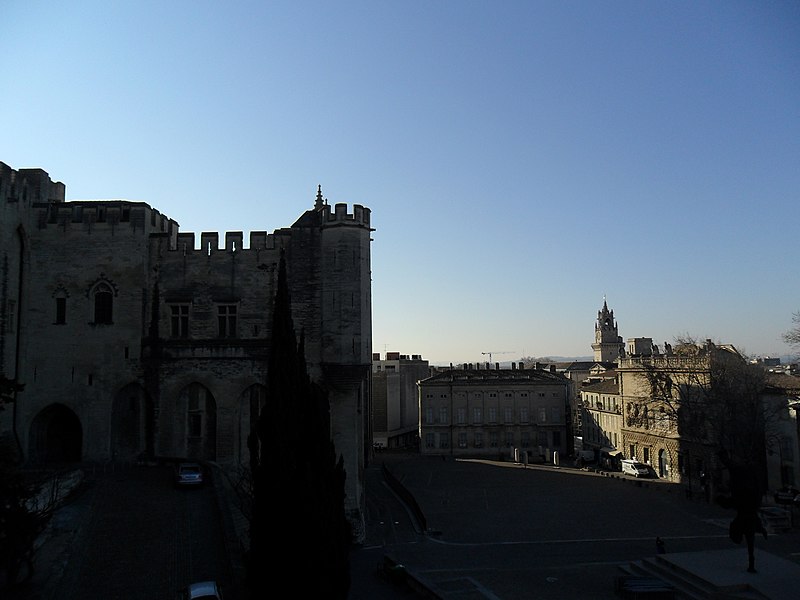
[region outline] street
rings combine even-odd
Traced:
[[[550,466],[523,466],[497,461],[466,461],[405,455],[382,454],[366,470],[366,539],[351,554],[351,600],[405,600],[414,595],[407,586],[397,585],[378,575],[377,565],[388,557],[447,598],[510,600],[615,599],[614,577],[620,574],[620,566],[657,554],[656,537],[663,538],[667,554],[730,550],[734,569],[746,567],[746,547],[732,544],[727,531],[733,513],[698,499],[691,500],[658,480],[638,480]],[[246,594],[236,586],[214,486],[210,483],[199,489],[175,489],[169,467],[125,467],[103,473],[87,469],[84,489],[54,515],[52,538],[38,553],[36,583],[9,595],[8,600],[175,600],[177,590],[193,581],[213,579],[221,584],[226,600],[245,600]],[[800,534],[796,528],[756,540],[756,563],[766,553],[800,563]],[[409,511],[388,486],[380,468],[383,463],[413,495],[425,515],[428,532],[422,533]]]
[[[664,539],[666,551],[676,553],[716,550],[734,550],[734,561],[740,556],[742,572],[747,566],[747,548],[735,546],[728,537],[728,525],[734,513],[700,500],[688,500],[676,489],[656,480],[638,480],[619,474],[614,477],[572,469],[543,466],[529,467],[494,461],[473,461],[388,455],[381,458],[412,493],[424,511],[431,534],[418,543],[400,542],[386,545],[385,552],[442,590],[452,591],[459,598],[501,598],[505,600],[556,600],[589,596],[595,600],[616,598],[613,583],[620,566],[657,554],[656,537]],[[798,534],[795,530],[756,540],[757,553],[768,552],[798,563]]]
[[[73,528],[75,533],[60,565],[37,565],[41,569],[59,569],[61,577],[56,589],[36,589],[35,597],[90,600],[176,599],[179,588],[195,581],[214,579],[230,592],[225,599],[234,600],[238,597],[231,585],[230,572],[213,488],[210,483],[195,489],[178,489],[173,486],[171,467],[124,467],[108,472],[87,471],[85,487],[76,499],[59,511],[55,528]],[[32,596],[23,589],[16,592],[15,597],[28,599]]]

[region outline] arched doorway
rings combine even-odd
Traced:
[[[79,418],[71,409],[62,404],[55,403],[49,406],[38,413],[31,423],[29,442],[29,457],[32,462],[41,463],[60,463],[79,462],[82,457],[82,428]]]
[[[667,454],[665,450],[661,448],[658,455],[658,473],[659,477],[663,478],[667,477],[669,473],[667,461]]]
[[[114,398],[112,413],[112,453],[114,460],[125,461],[131,461],[143,455],[153,456],[153,409],[152,404],[145,390],[139,384],[128,384]]]
[[[179,406],[185,407],[185,456],[193,459],[215,461],[217,456],[216,450],[217,417],[215,400],[209,389],[198,383],[193,383],[182,390],[179,400]]]

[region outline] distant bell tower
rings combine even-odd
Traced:
[[[595,327],[595,340],[592,346],[594,353],[594,360],[598,362],[616,362],[620,357],[624,356],[624,344],[621,336],[618,335],[618,328],[614,318],[613,310],[609,310],[607,304],[605,296],[603,306],[598,313],[597,321]]]

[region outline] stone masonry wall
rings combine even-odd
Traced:
[[[241,232],[199,234],[178,232],[177,223],[144,203],[121,201],[64,202],[64,189],[41,170],[15,171],[0,162],[0,325],[0,369],[7,375],[14,373],[24,385],[13,419],[3,414],[0,434],[16,436],[28,461],[51,460],[69,450],[83,461],[135,460],[140,455],[199,458],[233,466],[247,460],[247,435],[264,396],[274,293],[280,252],[285,251],[294,325],[298,336],[303,335],[310,376],[329,390],[331,403],[331,436],[345,460],[348,510],[358,529],[363,503],[363,473],[370,412],[371,320],[370,211],[356,204],[350,214],[343,203],[332,207],[319,201],[291,226],[270,233],[254,231],[246,248]],[[111,320],[96,316],[97,292],[111,292]],[[233,335],[220,335],[220,308],[236,315]],[[27,203],[18,199],[22,175],[39,183],[28,185]],[[186,314],[185,330],[177,329],[173,308]]]

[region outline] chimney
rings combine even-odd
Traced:
[[[500,370],[500,364],[501,363],[497,362],[495,364],[495,370]]]
[[[550,372],[552,373],[556,373],[556,366],[555,364],[551,364],[550,367]]]

